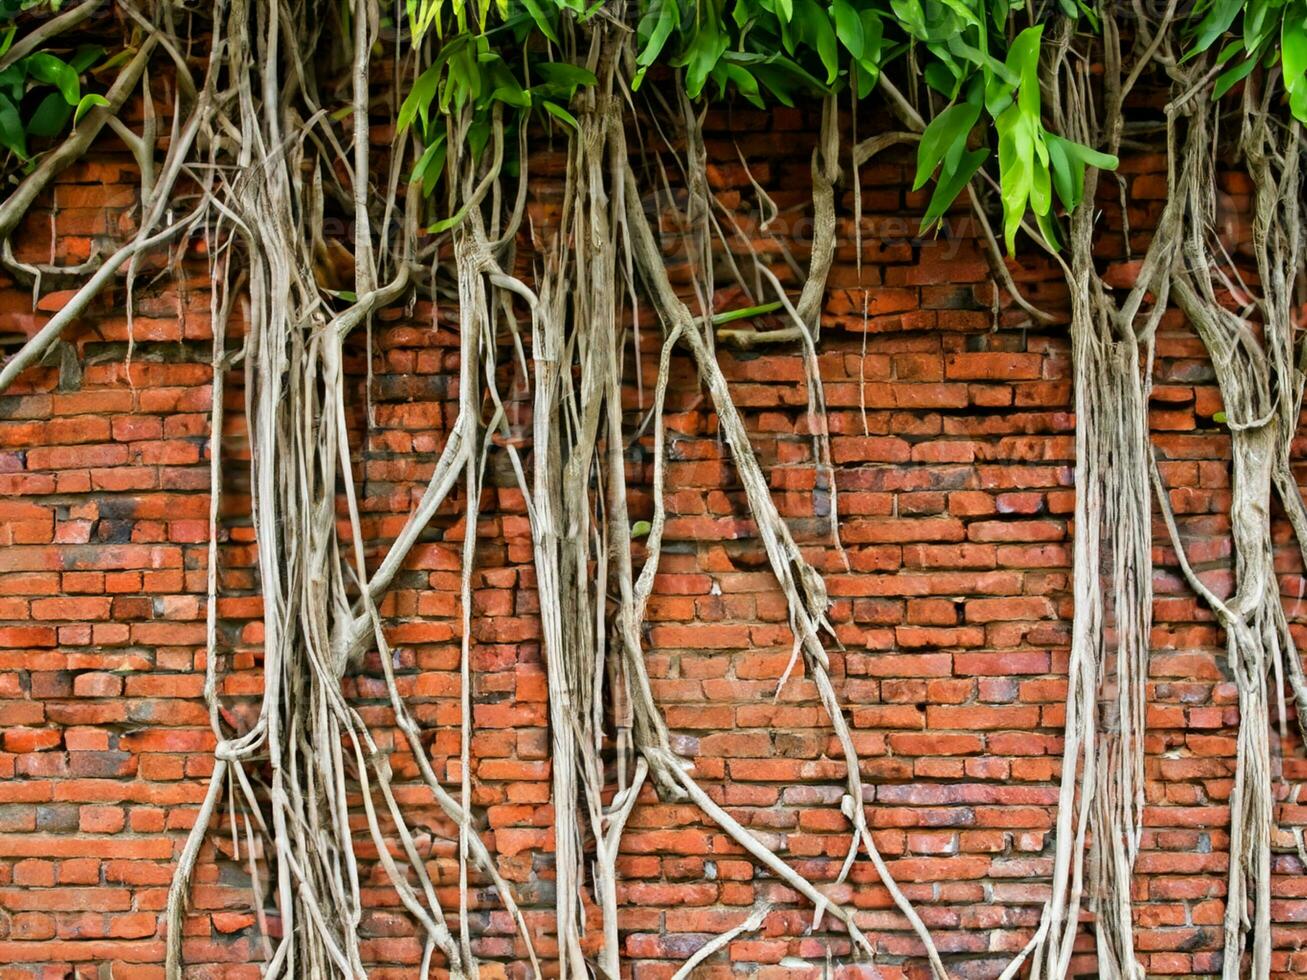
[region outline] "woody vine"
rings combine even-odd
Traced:
[[[1307,511],[1289,465],[1303,391],[1300,123],[1307,118],[1307,5],[1300,0],[1142,4],[984,0],[605,0],[408,0],[400,10],[373,0],[39,3],[0,1],[0,144],[8,153],[0,232],[8,271],[31,285],[75,282],[73,298],[0,368],[0,391],[52,352],[98,294],[202,240],[212,277],[213,397],[205,698],[218,748],[207,795],[178,861],[167,907],[167,974],[181,976],[185,909],[201,844],[222,818],[249,860],[268,976],[362,977],[360,874],[349,819],[360,808],[383,868],[424,938],[422,968],[475,977],[468,876],[488,879],[518,928],[533,972],[543,969],[529,930],[479,830],[470,792],[470,616],[478,501],[490,455],[504,453],[528,506],[548,682],[559,971],[566,978],[621,976],[616,861],[626,820],[643,791],[694,803],[761,866],[847,930],[857,958],[877,956],[854,911],[833,900],[721,807],[676,754],[645,670],[642,629],[665,530],[665,404],[673,351],[688,352],[714,410],[789,615],[795,669],[813,680],[842,754],[851,842],[838,882],[865,856],[921,942],[934,977],[952,973],[874,845],[857,751],[829,667],[826,586],[780,516],[715,353],[718,346],[789,345],[805,366],[814,459],[831,483],[831,549],[841,547],[818,361],[823,291],[837,243],[836,195],[877,152],[915,143],[918,187],[932,186],[924,229],[966,209],[990,246],[996,284],[1032,321],[1052,319],[1018,291],[1002,253],[1041,248],[1066,272],[1076,407],[1075,607],[1052,890],[1037,930],[1003,976],[1066,977],[1083,905],[1092,909],[1100,975],[1137,979],[1130,883],[1142,827],[1144,718],[1155,510],[1184,574],[1223,626],[1241,714],[1231,820],[1224,977],[1270,974],[1270,851],[1303,843],[1277,825],[1273,720],[1307,719],[1307,682],[1277,590],[1270,533],[1271,499],[1283,506],[1307,559]],[[455,303],[459,338],[459,410],[422,497],[379,561],[365,553],[347,419],[344,343],[379,312],[419,295]],[[1218,596],[1191,569],[1147,435],[1154,331],[1172,304],[1196,327],[1216,368],[1232,442],[1234,594]],[[791,294],[762,259],[741,244],[704,182],[703,106],[721,98],[822,107],[811,169],[814,229],[801,290]],[[463,506],[460,780],[442,783],[396,682],[381,601],[434,515],[451,498]],[[224,384],[231,370],[242,371],[264,624],[264,690],[256,719],[239,729],[221,709],[217,605]],[[136,155],[142,181],[136,232],[122,246],[75,268],[20,263],[8,241],[41,193],[110,131]],[[442,908],[381,747],[342,691],[342,678],[375,650],[393,711],[431,796],[457,829],[460,908]],[[1151,143],[1166,151],[1170,197],[1129,290],[1110,290],[1094,250],[1100,192],[1121,154]],[[1227,254],[1214,222],[1217,165],[1245,169],[1257,189],[1248,262]],[[558,226],[529,228],[530,140],[546,128],[567,150]],[[635,309],[662,339],[649,415],[633,427],[620,398]],[[632,529],[624,449],[644,431],[654,442],[653,519]],[[532,388],[530,447],[511,439],[497,360],[508,350]],[[843,123],[864,99],[884,102],[900,128],[855,139]],[[1141,128],[1126,109],[1141,85],[1169,91],[1165,114]],[[693,290],[676,289],[661,246],[669,228],[692,259]],[[350,216],[349,270],[342,269],[321,231],[326,213]],[[76,43],[93,18],[110,17],[125,40],[113,53]],[[764,919],[762,908],[694,954],[678,977]],[[151,79],[169,76],[172,105],[155,105]],[[369,143],[379,123],[395,134],[383,151]],[[725,285],[745,305],[717,309]],[[680,164],[680,187],[666,179],[665,161]],[[138,129],[122,110],[143,106]],[[238,310],[244,335],[227,337]]]

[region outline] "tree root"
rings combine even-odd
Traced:
[[[713,329],[713,237],[727,237],[706,185],[701,112],[682,95],[667,111],[688,196],[681,222],[699,313],[674,290],[643,203],[628,147],[630,34],[614,13],[567,22],[558,47],[599,81],[576,98],[559,228],[550,230],[533,290],[511,273],[528,194],[524,171],[512,199],[501,188],[506,136],[496,114],[486,155],[473,159],[467,112],[448,117],[446,177],[457,222],[449,237],[460,330],[458,415],[408,522],[369,573],[352,465],[343,344],[378,311],[415,291],[450,294],[439,245],[417,246],[420,195],[394,200],[409,148],[397,136],[386,176],[373,180],[370,58],[382,27],[380,0],[350,0],[338,38],[299,1],[219,0],[213,12],[208,71],[197,86],[168,4],[146,14],[124,4],[135,49],[109,90],[109,106],[92,111],[0,204],[3,259],[27,274],[90,277],[0,373],[0,392],[47,352],[108,284],[125,276],[129,310],[136,266],[158,247],[204,228],[215,286],[205,698],[216,743],[214,772],[181,852],[167,902],[166,976],[181,977],[186,899],[208,829],[225,806],[237,861],[242,821],[268,976],[362,977],[363,887],[349,819],[361,809],[382,869],[421,933],[423,976],[439,956],[454,978],[476,977],[468,886],[473,867],[495,886],[540,977],[532,935],[472,813],[472,593],[480,493],[492,440],[503,439],[530,521],[549,693],[559,964],[564,980],[621,976],[617,865],[625,825],[647,784],[667,799],[689,799],[755,860],[814,906],[814,930],[829,911],[868,958],[876,952],[853,912],[784,861],[712,798],[675,753],[644,662],[642,634],[666,531],[666,401],[674,349],[687,350],[715,412],[771,569],[786,600],[794,654],[814,683],[842,754],[851,845],[834,884],[841,885],[864,850],[940,980],[948,973],[926,925],[891,875],[871,836],[860,760],[831,675],[827,587],[781,517],[713,348],[801,344],[815,463],[829,478],[831,534],[838,549],[836,489],[817,354],[822,299],[837,243],[835,201],[841,158],[835,99],[828,99],[811,164],[815,233],[803,287],[795,300],[754,254],[754,292],[774,292],[787,324],[774,330]],[[1185,578],[1223,625],[1240,708],[1223,970],[1237,978],[1247,945],[1252,975],[1267,976],[1270,960],[1270,857],[1275,829],[1270,704],[1285,714],[1287,686],[1307,734],[1307,682],[1276,587],[1269,519],[1271,494],[1280,497],[1307,562],[1307,509],[1289,464],[1304,388],[1303,360],[1295,357],[1294,290],[1303,275],[1298,124],[1274,130],[1268,122],[1277,82],[1252,76],[1244,88],[1238,153],[1257,187],[1253,242],[1260,290],[1246,312],[1228,309],[1223,291],[1240,272],[1209,239],[1217,126],[1205,96],[1216,67],[1180,65],[1168,40],[1178,4],[1170,1],[1155,24],[1143,16],[1127,68],[1113,18],[1104,16],[1102,112],[1087,60],[1071,56],[1072,24],[1060,23],[1046,83],[1060,132],[1115,153],[1122,143],[1123,104],[1149,65],[1169,70],[1179,93],[1168,106],[1172,194],[1133,288],[1118,302],[1094,266],[1094,171],[1070,226],[1071,345],[1076,388],[1075,606],[1051,896],[1032,940],[1003,973],[1059,978],[1069,970],[1083,897],[1091,895],[1101,975],[1137,980],[1130,887],[1142,827],[1144,696],[1151,607],[1150,484]],[[1192,569],[1148,443],[1147,406],[1154,331],[1173,298],[1209,348],[1231,424],[1235,595],[1217,597]],[[461,564],[460,739],[458,795],[443,785],[401,692],[378,607],[416,544],[461,483],[465,497]],[[217,615],[224,374],[238,357],[244,369],[254,526],[264,607],[263,699],[248,731],[232,732],[220,709]],[[110,125],[141,166],[141,219],[133,239],[86,269],[20,266],[7,241],[33,202]],[[435,803],[457,829],[459,897],[456,935],[395,792],[389,758],[340,689],[346,671],[376,649],[395,722]],[[648,297],[664,330],[651,411],[654,509],[642,568],[633,568],[622,391],[626,303]],[[513,444],[496,378],[495,352],[505,339],[533,381],[533,454],[528,468]],[[316,281],[327,197],[352,217],[353,296]],[[319,97],[314,57],[330,41],[347,53],[349,130],[337,132]],[[851,147],[853,173],[877,151],[917,140],[926,126],[919,109],[882,72],[880,88],[905,129]],[[167,154],[156,170],[157,122],[149,96],[150,62],[159,52],[172,61],[177,91]],[[977,186],[969,194],[998,280],[1032,319],[1053,319],[1021,295],[997,247]],[[88,1],[51,19],[0,57],[0,69],[88,16]],[[766,904],[694,953],[675,980],[766,919]],[[225,327],[239,298],[247,307],[244,349],[227,354]],[[267,928],[259,863],[270,876],[282,930],[274,946]],[[597,957],[587,953],[586,888],[604,919]],[[139,136],[116,115],[140,89],[148,111]],[[170,216],[185,180],[197,185],[197,207],[178,221]],[[345,496],[350,540],[337,528],[337,497]],[[530,361],[518,327],[522,308],[530,314]],[[373,206],[374,183],[390,188],[384,207]]]

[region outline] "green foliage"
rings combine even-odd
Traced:
[[[1223,68],[1214,85],[1213,98],[1217,100],[1250,74],[1259,64],[1269,69],[1279,63],[1290,110],[1297,120],[1307,123],[1307,0],[1202,0],[1193,13],[1192,43],[1185,60],[1212,50],[1219,41],[1225,41],[1216,57],[1216,64]]]
[[[63,5],[63,0],[0,0],[0,21],[11,21],[25,11],[45,8],[54,13],[58,13]]]
[[[510,133],[532,113],[575,129],[576,120],[566,107],[578,90],[596,83],[592,72],[566,62],[552,61],[531,49],[532,36],[539,28],[535,13],[520,4],[495,6],[495,16],[508,15],[490,32],[464,30],[460,32],[434,22],[443,38],[429,65],[419,75],[400,106],[397,123],[401,132],[414,128],[424,147],[410,175],[411,183],[420,185],[425,196],[431,196],[444,170],[448,154],[446,124],[450,113],[470,108],[473,114],[467,137],[467,147],[477,159],[490,140],[492,112],[498,109]],[[461,218],[461,212],[432,226],[431,231],[447,230]],[[466,15],[466,7],[449,8],[456,21]],[[531,52],[526,73],[519,66],[523,52]],[[431,24],[415,23],[416,27],[431,30]],[[553,32],[556,21],[546,23]],[[423,9],[411,3],[420,16]],[[517,55],[512,63],[506,58]]]
[[[1047,133],[1041,120],[1038,83],[1041,27],[1028,28],[1009,42],[1015,17],[1006,0],[636,0],[633,5],[637,70],[631,85],[637,91],[649,69],[659,64],[676,69],[689,97],[721,99],[732,91],[756,106],[796,104],[799,99],[845,88],[869,98],[885,66],[912,51],[928,87],[947,103],[923,134],[915,186],[936,180],[924,226],[935,224],[992,154],[987,134],[997,132],[999,171],[1009,249],[1026,213],[1032,210],[1043,227],[1051,224],[1055,201],[1070,209],[1079,201],[1085,165],[1114,165],[1110,158]],[[586,21],[602,6],[571,0],[482,0],[408,0],[408,23],[414,40],[439,38],[430,65],[418,76],[400,111],[400,129],[415,126],[424,147],[411,178],[430,194],[445,162],[443,117],[471,105],[476,120],[487,119],[496,102],[514,126],[529,113],[562,125],[575,125],[566,107],[577,89],[595,82],[579,69],[552,60],[564,18]],[[1072,15],[1080,8],[1066,0]]]
[[[1030,215],[1049,244],[1058,247],[1057,215],[1081,204],[1087,168],[1114,169],[1117,158],[1051,132],[1044,125],[1039,85],[1044,23],[1050,16],[1072,18],[1078,30],[1097,30],[1097,16],[1086,0],[1050,0],[1035,11],[1012,0],[631,0],[622,8],[633,25],[637,67],[630,88],[638,91],[648,70],[659,65],[674,69],[689,98],[723,99],[733,92],[759,108],[846,89],[869,98],[887,67],[901,62],[917,73],[939,108],[928,121],[919,146],[914,190],[934,182],[921,227],[933,228],[985,165],[996,159],[1007,249]],[[449,156],[447,121],[452,113],[472,112],[465,148],[477,157],[489,143],[494,116],[512,133],[533,118],[558,126],[577,127],[569,105],[578,90],[596,84],[592,73],[560,59],[557,49],[568,22],[583,24],[605,10],[606,0],[404,0],[410,43],[430,56],[400,106],[398,128],[415,132],[421,145],[410,179],[429,197],[439,184]],[[1218,72],[1212,96],[1219,99],[1260,66],[1280,68],[1287,104],[1296,118],[1307,123],[1307,0],[1200,0],[1181,20],[1190,59],[1212,52]],[[0,70],[0,145],[27,162],[30,140],[55,137],[106,99],[82,90],[82,77],[104,52],[88,45],[68,54],[34,50]],[[0,59],[14,42],[23,12],[39,7],[57,12],[63,0],[0,0]],[[433,227],[457,223],[458,213]]]
[[[25,162],[30,159],[29,138],[46,139],[58,136],[96,106],[108,105],[107,100],[99,94],[82,92],[82,77],[105,53],[100,46],[85,45],[62,57],[45,50],[32,51],[0,70],[0,145]],[[18,24],[13,21],[23,12],[37,6],[47,6],[52,10],[58,10],[58,1],[47,4],[0,0],[0,24],[8,20],[9,26],[0,31],[0,59],[9,51],[18,34]]]
[[[1014,7],[1004,0],[890,0],[899,26],[911,36],[926,84],[948,103],[927,126],[920,144],[914,189],[922,188],[937,173],[935,188],[923,219],[923,228],[934,226],[992,154],[988,144],[991,131],[997,138],[998,179],[1004,215],[1004,236],[1009,253],[1014,249],[1016,234],[1029,212],[1033,214],[1048,244],[1057,247],[1056,208],[1074,209],[1082,198],[1086,166],[1116,167],[1116,158],[1053,134],[1043,125],[1039,79],[1043,24],[1027,27],[1008,40],[1015,27]],[[1060,5],[1065,16],[1079,18],[1085,11],[1080,4],[1065,2]]]
[[[780,300],[743,308],[726,311],[715,314],[711,317],[711,321],[714,326],[721,326],[741,320],[753,318],[778,311],[785,305]]]
[[[733,93],[755,105],[786,104],[827,92],[850,90],[860,99],[871,96],[883,71],[899,62],[917,73],[939,109],[929,120],[920,142],[914,188],[934,184],[921,227],[933,228],[982,168],[996,159],[1006,246],[1010,253],[1023,223],[1032,216],[1047,244],[1058,248],[1058,215],[1081,204],[1087,169],[1114,169],[1117,158],[1049,131],[1044,123],[1039,84],[1045,22],[1054,17],[1072,18],[1078,31],[1097,31],[1096,7],[1081,0],[1050,0],[1035,11],[1012,0],[633,0],[625,8],[635,27],[636,72],[630,86],[637,91],[651,67],[672,67],[690,99],[721,99]],[[446,162],[444,119],[452,111],[473,108],[471,149],[486,145],[490,113],[497,107],[510,129],[532,115],[555,125],[575,126],[568,104],[578,89],[595,83],[589,73],[555,59],[566,19],[583,24],[605,7],[602,0],[407,0],[408,25],[414,42],[430,44],[435,53],[407,96],[400,114],[400,128],[415,127],[423,147],[411,177],[430,195]],[[1307,0],[1201,0],[1179,23],[1191,39],[1190,58],[1223,43],[1216,60],[1224,66],[1214,93],[1218,98],[1260,64],[1279,64],[1293,115],[1307,121]]]

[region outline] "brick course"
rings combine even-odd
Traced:
[[[857,267],[848,193],[820,343],[844,552],[829,545],[830,478],[814,466],[801,360],[788,348],[719,355],[783,513],[828,583],[839,648],[831,650],[832,674],[862,753],[875,841],[960,977],[992,976],[1025,943],[1048,889],[1069,634],[1074,444],[1066,326],[1030,327],[994,290],[984,255],[960,214],[944,240],[913,239],[925,192],[911,193],[911,156],[900,154],[863,167],[862,266]],[[161,914],[174,858],[205,791],[213,742],[202,701],[210,395],[208,285],[199,264],[138,294],[130,348],[121,290],[108,294],[70,337],[80,368],[36,367],[0,400],[0,977],[162,976]],[[849,846],[849,825],[838,812],[843,765],[813,686],[798,670],[778,689],[792,646],[784,610],[713,417],[687,359],[677,358],[668,403],[668,537],[646,629],[649,672],[675,741],[714,797],[813,880],[833,880]],[[1210,975],[1219,970],[1236,700],[1214,619],[1183,584],[1158,524],[1147,744],[1148,806],[1135,881],[1138,953],[1151,975]],[[526,511],[510,475],[492,464],[480,522],[474,602],[474,795],[491,845],[548,955],[553,925],[546,701]],[[878,975],[848,962],[849,943],[752,862],[692,805],[661,803],[648,791],[632,814],[619,863],[624,954],[637,980],[664,980],[709,936],[737,924],[760,899],[777,905],[759,932],[743,935],[701,969],[701,976],[789,980],[816,974],[830,955],[841,976]],[[373,427],[364,430],[362,338],[351,349],[363,532],[376,544],[393,537],[422,488],[453,418],[458,349],[449,314],[419,303],[411,318],[387,310],[374,333]],[[1228,590],[1229,445],[1209,364],[1192,330],[1169,314],[1158,331],[1152,411],[1154,446],[1193,562],[1217,590]],[[383,603],[402,686],[444,778],[458,779],[459,500],[438,515]],[[240,372],[228,381],[220,639],[228,720],[249,720],[256,710],[261,623],[245,473]],[[130,159],[104,153],[71,168],[16,238],[19,258],[75,262],[130,228],[136,191]],[[710,129],[711,186],[746,221],[753,194],[734,147],[787,215],[803,214],[812,124],[804,113],[735,111]],[[185,951],[198,976],[254,977],[261,950],[243,861],[234,861],[229,827],[216,821],[198,870]],[[344,685],[392,759],[445,908],[457,908],[456,846],[393,731],[375,654]],[[879,976],[922,975],[919,945],[865,859],[831,895],[857,908],[879,951]],[[422,947],[380,870],[365,874],[365,949],[381,977],[412,976]],[[1296,855],[1275,855],[1276,971],[1307,974],[1307,878]],[[472,901],[477,952],[524,977],[522,952],[498,900],[479,887]],[[1124,160],[1135,253],[1161,207],[1157,157]],[[32,334],[66,294],[0,288],[0,334]],[[1304,642],[1303,572],[1286,525],[1277,522],[1282,595]],[[1060,309],[1065,289],[1053,265],[1023,255],[1012,272],[1037,304]],[[632,519],[649,516],[650,443],[631,451]],[[1124,253],[1114,185],[1098,246],[1105,264]],[[639,365],[646,402],[656,368],[658,337],[645,328]],[[1290,787],[1307,777],[1303,748],[1290,738],[1281,765]],[[1083,930],[1076,971],[1093,976],[1092,930]],[[516,389],[514,427],[529,435],[529,396]],[[1284,826],[1307,824],[1295,794],[1278,811]],[[640,409],[632,366],[626,408]],[[1113,281],[1129,281],[1131,264],[1112,266]]]

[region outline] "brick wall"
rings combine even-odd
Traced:
[[[830,660],[875,799],[868,810],[878,844],[959,977],[993,977],[1028,937],[1048,888],[1069,638],[1073,435],[1066,326],[1036,327],[994,297],[987,262],[963,219],[943,239],[913,240],[925,194],[912,192],[908,153],[862,168],[862,260],[854,254],[849,186],[821,342],[844,555],[828,543],[829,480],[813,466],[801,361],[791,348],[720,356],[782,510],[829,584],[839,643]],[[175,277],[142,275],[130,341],[121,289],[99,301],[51,363],[28,372],[0,403],[0,977],[152,977],[162,975],[161,914],[174,858],[204,794],[212,741],[202,703],[208,491],[209,300],[202,262]],[[776,689],[791,652],[786,617],[713,416],[687,360],[677,359],[669,402],[668,535],[647,632],[649,670],[679,751],[728,809],[813,880],[833,879],[849,846],[840,761],[813,686],[800,675]],[[1235,708],[1217,626],[1180,580],[1159,526],[1147,744],[1148,806],[1135,883],[1139,952],[1151,975],[1209,975],[1219,970]],[[865,859],[835,896],[855,907],[881,953],[875,968],[849,966],[849,943],[752,862],[692,806],[660,803],[649,792],[632,814],[619,864],[625,956],[638,980],[665,980],[693,950],[767,900],[776,906],[759,932],[742,936],[700,972],[798,980],[831,965],[841,976],[924,976],[920,948]],[[527,521],[510,473],[492,467],[480,528],[474,603],[475,802],[486,810],[486,836],[548,953],[552,939],[550,821],[545,695]],[[377,543],[394,536],[424,484],[453,417],[458,357],[450,310],[384,313],[373,336],[372,426],[365,426],[363,339],[352,348],[357,460],[367,532]],[[1171,315],[1158,332],[1152,436],[1193,561],[1227,589],[1228,441],[1209,364],[1193,332]],[[444,776],[458,760],[458,562],[464,528],[457,499],[434,522],[383,606],[406,694]],[[260,613],[245,478],[240,371],[228,384],[220,642],[229,720],[250,719],[259,686]],[[756,200],[735,146],[784,212],[777,224],[801,252],[812,117],[735,111],[711,126],[712,186],[752,232]],[[73,263],[130,229],[136,181],[128,158],[109,149],[70,170],[17,237],[19,258]],[[244,845],[234,861],[228,828],[215,825],[198,872],[185,953],[199,976],[254,977],[262,949],[251,909]],[[421,945],[379,869],[366,874],[366,950],[380,977],[413,976]],[[1307,879],[1296,856],[1275,857],[1276,970],[1307,973]],[[403,751],[393,764],[447,908],[457,906],[455,845]],[[480,887],[473,898],[477,952],[524,977],[523,955],[497,899]],[[1165,194],[1159,157],[1123,163],[1136,256]],[[30,335],[67,294],[50,284],[33,311],[30,288],[7,281],[0,291],[0,335]],[[396,745],[376,659],[346,679],[347,692],[386,748]],[[1109,180],[1099,251],[1119,282],[1130,276],[1115,183]],[[1012,270],[1035,303],[1062,309],[1064,288],[1053,265],[1024,257]],[[1302,571],[1281,521],[1281,589],[1302,640]],[[649,441],[631,450],[632,519],[649,516]],[[646,400],[656,368],[657,330],[646,324],[640,361]],[[1282,774],[1294,788],[1307,773],[1299,745],[1287,742]],[[1076,971],[1093,976],[1091,930],[1084,930]],[[1307,809],[1286,801],[1278,815],[1286,826],[1307,823]],[[529,433],[529,396],[518,390],[517,423]],[[1236,209],[1247,191],[1232,177],[1225,189]],[[633,366],[627,408],[640,411]]]

